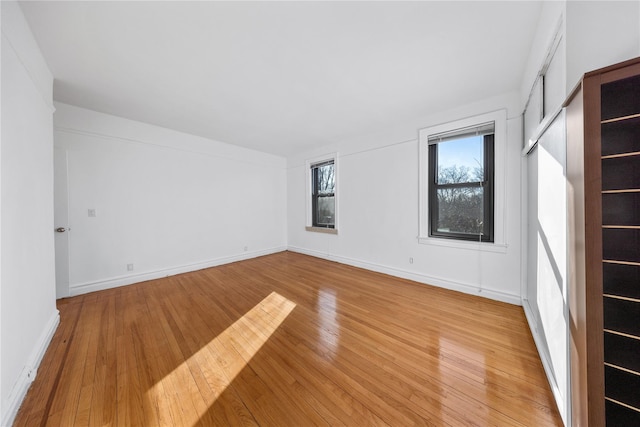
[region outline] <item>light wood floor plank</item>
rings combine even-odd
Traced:
[[[16,426],[375,426],[558,426],[562,425],[521,307],[471,296],[289,252],[282,253],[58,301],[62,321],[15,421]]]

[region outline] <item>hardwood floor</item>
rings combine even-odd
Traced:
[[[554,426],[562,425],[521,307],[458,293],[289,252],[57,301],[61,315],[60,325],[16,419],[15,426],[102,426],[107,425],[130,426],[309,426],[313,425]]]

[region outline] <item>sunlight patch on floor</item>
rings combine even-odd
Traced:
[[[161,425],[175,425],[192,426],[198,423],[219,397],[294,309],[296,304],[274,291],[243,316],[158,382],[145,393],[147,400],[157,413],[157,418]],[[180,389],[180,395],[175,393]]]

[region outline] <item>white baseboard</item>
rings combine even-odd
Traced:
[[[199,270],[239,261],[245,260],[284,251],[288,248],[281,246],[258,251],[246,252],[241,254],[209,260],[147,272],[122,276],[101,280],[83,283],[70,286],[69,292],[70,296],[75,296],[91,292],[113,288],[175,275]]]
[[[40,364],[58,326],[60,321],[59,311],[55,310],[42,333],[37,343],[12,389],[7,398],[6,404],[3,408],[2,418],[0,425],[5,426],[10,426],[12,425],[24,398],[31,384],[35,378]]]
[[[567,424],[566,403],[563,399],[554,373],[548,348],[540,335],[538,325],[535,319],[535,316],[528,300],[523,298],[522,303],[523,309],[540,358],[557,406],[560,414],[566,426]]]
[[[293,246],[289,246],[288,250],[349,265],[406,279],[422,283],[469,294],[476,295],[491,299],[516,305],[522,305],[521,296],[488,289],[481,289],[474,285],[464,283],[451,280],[409,271],[341,256],[329,254],[303,248]]]

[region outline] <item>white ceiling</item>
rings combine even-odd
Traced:
[[[54,76],[54,98],[59,101],[275,154],[288,155],[386,127],[398,122],[518,89],[541,9],[540,2],[84,2],[49,2],[21,2],[22,8]]]

